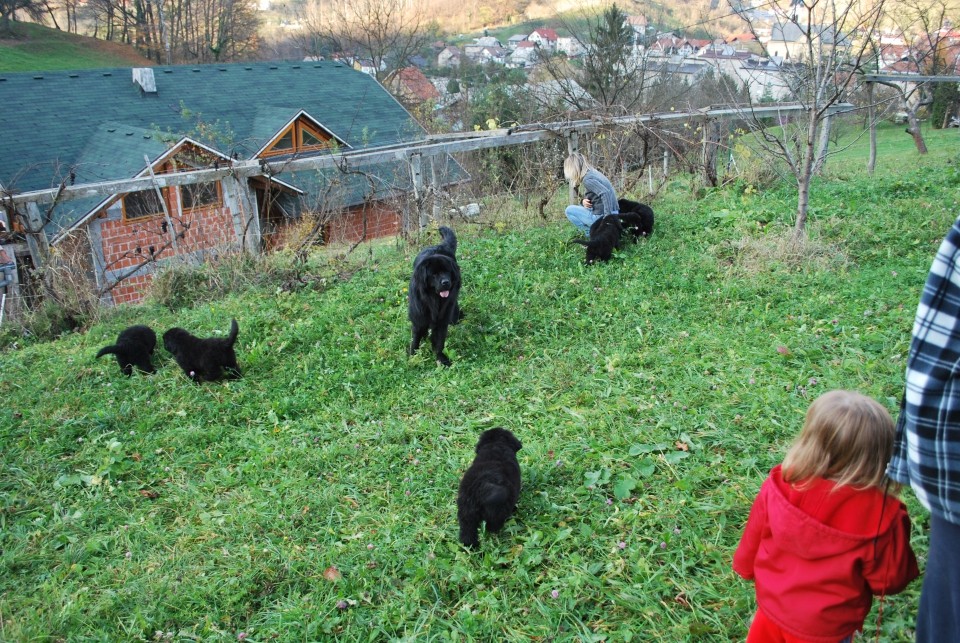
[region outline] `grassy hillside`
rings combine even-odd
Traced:
[[[139,55],[132,47],[76,35],[30,23],[15,23],[13,37],[0,35],[0,72],[18,72],[128,66],[152,66],[153,62]]]
[[[754,608],[752,587],[731,572],[730,559],[758,486],[798,431],[809,402],[833,387],[860,389],[896,412],[913,314],[934,251],[957,214],[960,177],[956,148],[938,147],[927,160],[904,156],[896,173],[865,177],[852,156],[816,186],[811,206],[811,244],[800,261],[780,246],[795,202],[789,189],[747,190],[735,185],[694,201],[679,182],[656,204],[658,226],[649,241],[621,250],[610,264],[587,267],[560,212],[543,228],[494,231],[457,222],[466,319],[449,333],[450,369],[438,368],[426,350],[408,359],[405,293],[413,256],[422,244],[436,242],[434,229],[416,245],[383,245],[359,265],[296,292],[274,287],[174,311],[151,305],[126,308],[81,334],[0,353],[0,625],[4,640],[402,641],[741,641]],[[519,455],[525,484],[517,515],[472,554],[456,543],[455,492],[480,430],[495,426],[510,427],[525,444]],[[127,324],[148,323],[160,333],[176,324],[203,335],[224,334],[233,316],[239,320],[242,380],[196,386],[188,381],[159,346],[156,375],[125,378],[111,360],[92,357]],[[870,614],[866,637],[910,642],[920,582]],[[926,515],[906,491],[914,522],[913,544],[925,565]]]

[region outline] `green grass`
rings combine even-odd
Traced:
[[[14,23],[15,37],[0,36],[0,72],[21,72],[45,70],[62,70],[125,66],[149,66],[154,63],[138,55],[131,46],[118,44],[72,34],[31,23]]]
[[[126,307],[88,331],[0,352],[0,640],[173,640],[340,641],[728,641],[742,639],[754,608],[752,586],[730,571],[731,558],[756,490],[798,431],[809,402],[829,388],[858,388],[896,412],[913,315],[934,251],[956,215],[960,179],[955,152],[904,160],[901,172],[870,178],[841,165],[815,187],[810,222],[812,258],[802,263],[771,250],[790,228],[795,199],[787,188],[747,193],[737,186],[708,192],[699,202],[676,188],[657,201],[657,230],[647,242],[620,251],[610,264],[587,267],[560,212],[546,227],[496,232],[458,224],[465,319],[448,337],[449,370],[437,367],[426,349],[408,359],[405,291],[415,246],[381,245],[367,263],[316,289],[258,291],[174,312],[156,306]],[[231,316],[239,319],[242,380],[198,386],[189,383],[161,347],[156,375],[123,378],[114,362],[92,356],[129,323],[150,323],[159,333],[176,323],[204,335],[226,332]],[[481,551],[468,553],[456,542],[455,492],[480,430],[508,426],[525,443],[519,455],[525,485],[517,514],[499,535],[481,538]],[[879,628],[882,641],[909,641],[919,593],[917,581],[904,594],[886,599]],[[926,549],[926,514],[907,491],[922,568]],[[877,632],[876,605],[866,625],[869,639]]]

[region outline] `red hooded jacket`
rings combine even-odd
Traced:
[[[733,570],[744,578],[754,581],[758,606],[768,618],[789,634],[816,643],[834,643],[862,628],[874,595],[899,594],[919,573],[915,556],[909,544],[910,521],[903,503],[877,489],[859,490],[820,479],[802,491],[783,481],[779,464],[772,469],[753,504],[744,533],[733,558]]]

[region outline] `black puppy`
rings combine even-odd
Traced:
[[[621,246],[622,226],[618,217],[614,215],[608,215],[598,219],[590,226],[589,240],[575,239],[570,242],[586,246],[586,264],[592,264],[598,261],[608,261],[612,256],[613,250]]]
[[[156,334],[150,327],[143,325],[133,325],[120,332],[115,344],[104,347],[97,353],[96,359],[106,354],[114,354],[123,374],[131,377],[134,365],[140,370],[147,373],[153,373],[155,369],[152,364],[151,357],[156,345]]]
[[[651,207],[645,204],[622,198],[617,200],[620,214],[618,216],[624,231],[632,235],[635,243],[641,238],[647,237],[652,234],[654,226],[654,213]]]
[[[478,533],[480,522],[485,522],[487,533],[498,532],[515,510],[521,489],[521,473],[516,454],[522,447],[521,442],[508,430],[501,428],[493,428],[482,433],[476,446],[476,456],[460,482],[457,500],[460,543],[468,547],[475,547],[479,544]]]
[[[237,322],[233,318],[228,338],[198,338],[182,328],[174,327],[165,332],[163,338],[164,347],[172,354],[177,363],[188,377],[196,382],[217,380],[225,375],[230,378],[240,377],[240,371],[234,350],[234,345],[239,331]]]
[[[424,248],[415,258],[408,293],[408,312],[412,327],[412,340],[408,348],[408,354],[413,355],[418,349],[422,340],[430,333],[432,348],[438,362],[449,367],[452,361],[443,353],[449,326],[457,323],[463,317],[457,302],[461,285],[461,272],[456,259],[457,239],[452,229],[443,225],[439,230],[442,240],[441,244]]]

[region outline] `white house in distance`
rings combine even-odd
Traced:
[[[437,63],[438,67],[459,67],[461,61],[462,53],[460,49],[455,46],[448,46],[439,52],[437,59]]]
[[[528,37],[529,40],[545,50],[551,52],[556,51],[558,35],[555,30],[548,28],[542,27],[534,30]]]
[[[646,17],[642,15],[631,15],[626,17],[625,24],[633,30],[634,34],[634,45],[641,44],[644,42],[645,36],[648,26],[648,21]]]
[[[570,37],[558,36],[557,40],[556,49],[557,51],[565,54],[569,57],[572,58],[586,53],[586,49],[575,37]]]
[[[509,62],[515,66],[522,67],[529,65],[537,61],[538,51],[536,45],[532,42],[528,40],[523,40],[516,45],[509,57]]]

